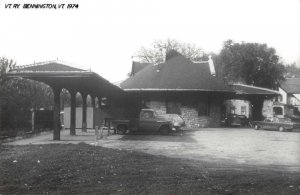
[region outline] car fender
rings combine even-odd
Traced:
[[[168,126],[172,130],[172,125],[170,123],[167,123],[165,121],[160,121],[160,122],[162,122],[162,124],[160,124],[158,130],[162,127],[164,126]],[[159,121],[158,121],[159,122]]]

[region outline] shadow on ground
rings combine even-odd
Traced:
[[[185,134],[180,134],[164,135],[142,134],[138,134],[124,135],[120,140],[124,141],[128,140],[129,141],[135,140],[142,141],[148,141],[167,142],[182,142],[193,143],[197,143],[197,140],[194,139],[190,133],[183,133]]]
[[[268,170],[255,166],[249,166],[216,162],[216,163],[201,161],[189,160],[178,158],[173,158],[157,155],[146,154],[142,152],[96,147],[81,143],[82,144],[67,144],[12,146],[0,146],[0,194],[113,194],[179,194],[226,195],[251,194],[260,195],[264,194],[271,195],[276,194],[289,195],[300,194],[300,177],[298,173],[292,172],[285,172],[280,169],[272,170]],[[172,136],[164,136],[164,138],[169,138]]]

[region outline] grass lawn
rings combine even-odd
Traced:
[[[63,145],[57,144],[55,145],[2,146],[0,146],[0,194],[81,194],[85,193],[98,194],[217,194],[300,194],[300,177],[299,173],[258,169],[254,167],[239,166],[220,163],[220,164],[181,159],[170,158],[129,151],[109,149],[101,147],[90,146],[85,144],[73,144]]]

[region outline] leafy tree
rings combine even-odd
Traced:
[[[50,108],[53,104],[53,96],[52,91],[50,87],[44,84],[34,81],[26,79],[18,78],[8,78],[6,74],[8,70],[15,68],[15,63],[11,60],[2,57],[0,60],[0,108],[1,122],[0,128],[24,128],[30,124],[30,118],[31,116],[30,111],[33,107],[33,109],[46,108]]]
[[[169,39],[165,40],[157,40],[153,43],[151,48],[141,47],[137,52],[135,56],[136,57],[142,62],[151,63],[161,63],[165,61],[165,55],[168,51],[172,50],[176,50],[177,51],[186,57],[194,61],[198,61],[207,60],[208,58],[207,54],[204,53],[202,49],[198,47],[197,48],[195,44],[186,43],[182,43],[176,40],[172,39]]]
[[[13,60],[9,60],[5,58],[0,58],[0,89],[3,89],[1,88],[6,81],[7,80],[6,73],[8,70],[14,67],[15,67],[15,62],[14,64]]]
[[[224,78],[227,82],[239,82],[247,84],[252,85],[269,88],[276,89],[284,79],[284,75],[285,69],[283,65],[280,61],[279,57],[276,53],[275,49],[269,47],[265,44],[253,43],[236,43],[231,40],[224,41],[224,45],[220,53],[217,57],[217,67],[222,69],[222,73]]]

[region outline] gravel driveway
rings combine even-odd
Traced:
[[[7,144],[14,145],[41,144],[63,143],[62,144],[86,142],[88,144],[96,145],[111,148],[146,152],[150,154],[189,159],[195,159],[214,162],[226,166],[234,167],[240,165],[258,166],[259,168],[291,170],[300,172],[300,133],[298,132],[257,131],[252,129],[228,128],[203,128],[196,131],[185,131],[183,135],[178,134],[170,136],[154,135],[111,135],[96,142],[94,130],[90,130],[86,133],[78,132],[76,136],[70,136],[67,130],[61,132],[61,141],[52,141],[52,133],[27,139],[18,140]]]
[[[183,135],[168,136],[152,135],[140,135],[110,136],[108,139],[100,140],[97,144],[104,147],[142,151],[150,154],[161,155],[191,159],[198,159],[217,162],[227,164],[238,164],[257,165],[261,167],[276,169],[285,169],[300,172],[300,133],[294,132],[259,131],[251,129],[227,128],[217,128],[213,129],[202,129],[198,131],[193,131],[187,132]]]

